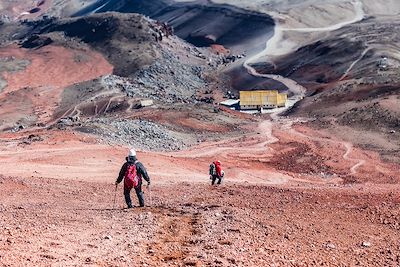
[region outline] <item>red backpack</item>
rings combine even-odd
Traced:
[[[137,172],[136,166],[136,162],[133,164],[129,164],[125,173],[124,180],[124,184],[126,188],[130,188],[129,189],[138,187],[140,180],[140,178]]]

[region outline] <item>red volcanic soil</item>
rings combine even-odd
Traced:
[[[210,47],[213,52],[217,54],[226,55],[230,54],[230,50],[221,45],[216,44],[212,44]]]
[[[127,98],[118,94],[109,98],[103,112],[108,120],[125,117],[143,119],[179,130],[199,143],[187,149],[168,152],[138,151],[138,158],[146,167],[151,178],[152,189],[145,188],[146,208],[125,209],[121,184],[117,189],[114,183],[130,147],[112,144],[123,140],[109,139],[74,131],[73,126],[59,129],[42,125],[56,120],[54,110],[59,106],[61,93],[72,84],[90,80],[113,72],[113,67],[101,55],[86,48],[74,49],[50,45],[30,50],[12,46],[0,49],[0,58],[4,58],[7,69],[15,63],[19,70],[24,63],[13,62],[13,58],[30,61],[26,69],[0,73],[8,85],[0,94],[0,265],[15,266],[252,266],[400,266],[400,166],[384,162],[377,153],[361,149],[325,131],[312,129],[308,124],[292,119],[243,114],[222,107],[176,104],[168,106],[145,108],[127,113],[105,113],[113,101]],[[223,184],[211,187],[208,172],[209,164],[216,159],[220,160],[225,173]],[[65,94],[67,109],[73,97],[79,99],[79,94]],[[397,101],[389,97],[382,105],[389,108]],[[115,62],[123,58],[125,46],[114,58]],[[214,50],[224,53],[223,47],[213,46]],[[104,92],[100,92],[86,101],[94,100]],[[73,113],[79,107],[72,104]],[[133,201],[137,204],[136,196],[132,193]],[[104,21],[100,16],[93,21]],[[125,32],[117,37],[125,38]],[[40,8],[51,2],[46,1]],[[200,140],[204,136],[208,141]]]
[[[399,166],[382,162],[378,154],[355,148],[349,143],[338,140],[326,133],[318,132],[307,127],[273,123],[267,120],[249,129],[248,134],[241,137],[229,138],[216,142],[204,142],[186,150],[174,152],[139,152],[140,157],[150,168],[150,173],[156,176],[158,181],[163,182],[171,181],[178,182],[190,181],[195,182],[207,180],[208,163],[217,158],[222,161],[229,181],[264,184],[304,183],[309,184],[334,184],[338,185],[351,183],[400,184],[400,178],[398,174]],[[100,145],[94,136],[69,131],[41,130],[32,132],[2,134],[0,155],[2,159],[0,166],[4,175],[24,177],[27,173],[36,177],[94,180],[103,181],[115,176],[126,154],[127,147]],[[26,143],[26,138],[31,134],[39,135],[43,141]],[[12,167],[15,162],[24,162],[23,166],[17,169]],[[59,168],[64,169],[60,173]]]
[[[48,86],[62,88],[72,84],[93,79],[103,75],[112,73],[113,68],[100,54],[87,50],[69,50],[62,47],[49,45],[38,49],[32,50],[22,48],[12,47],[0,48],[0,57],[6,57],[13,56],[20,59],[25,59],[32,62],[25,71],[10,73],[4,73],[3,76],[8,82],[8,86],[4,91],[5,93],[17,90],[26,87],[37,87]]]
[[[99,144],[93,136],[67,131],[46,130],[1,134],[0,169],[4,177],[0,178],[0,261],[6,265],[81,265],[86,264],[100,266],[274,266],[399,266],[400,193],[398,166],[383,163],[377,155],[357,149],[322,132],[318,132],[303,125],[292,126],[292,121],[282,120],[275,122],[266,120],[248,127],[248,135],[216,142],[205,142],[184,151],[164,153],[138,151],[138,157],[147,168],[152,180],[152,191],[145,190],[146,208],[122,209],[124,205],[121,185],[115,193],[114,181],[129,148]],[[222,161],[226,176],[223,186],[215,187],[208,185],[208,164],[217,158]],[[29,141],[31,133],[41,138],[37,142]]]
[[[182,129],[197,139],[199,133],[208,132],[226,134],[224,140],[200,142],[191,148],[174,152],[138,151],[138,158],[146,167],[152,180],[152,191],[145,189],[146,208],[125,209],[121,186],[115,191],[114,182],[127,153],[128,147],[106,144],[92,135],[75,132],[69,128],[65,130],[28,128],[18,132],[9,131],[0,133],[0,263],[5,266],[91,265],[98,266],[400,266],[400,185],[399,166],[383,162],[378,154],[357,148],[327,132],[312,129],[305,123],[285,118],[269,118],[236,113],[224,108],[200,112],[195,108],[175,106],[154,111],[150,109],[136,112],[135,116]],[[36,122],[49,122],[65,87],[75,83],[89,80],[112,72],[112,66],[99,54],[85,50],[71,50],[51,45],[34,50],[9,47],[0,49],[0,57],[13,57],[31,61],[24,71],[2,73],[9,84],[0,95],[1,105],[0,114],[2,119],[29,119],[31,115]],[[217,158],[221,161],[226,175],[222,186],[211,187],[208,175],[209,164]],[[243,134],[230,137],[231,125],[239,125]],[[221,111],[225,116],[214,116]],[[386,105],[390,105],[392,100],[388,99]]]
[[[3,103],[2,109],[2,113],[7,114],[8,119],[13,122],[12,118],[15,114],[15,120],[25,115],[36,116],[37,122],[47,122],[52,117],[53,112],[60,100],[60,95],[64,88],[72,84],[94,79],[100,76],[112,73],[113,67],[99,54],[85,49],[77,50],[71,50],[61,47],[49,45],[38,49],[32,50],[11,46],[4,48],[0,48],[0,57],[13,57],[30,61],[30,63],[24,71],[8,72],[3,72],[2,77],[7,81],[8,85],[0,95],[0,99]],[[17,107],[13,104],[21,101],[25,104]]]

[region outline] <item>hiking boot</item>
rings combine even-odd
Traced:
[[[132,204],[128,204],[128,208],[133,208]]]

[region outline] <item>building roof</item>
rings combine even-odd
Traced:
[[[273,94],[277,94],[280,92],[277,90],[251,90],[249,91],[240,91],[240,94],[243,95],[248,95],[261,94],[265,95],[270,94],[275,95]]]
[[[239,103],[239,100],[235,99],[230,99],[220,102],[221,105],[227,106],[231,106]]]

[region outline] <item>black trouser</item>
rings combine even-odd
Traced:
[[[218,179],[218,180],[217,184],[221,184],[222,180],[222,177],[220,177],[217,175],[213,175],[212,178],[212,185],[214,185],[216,180]]]
[[[140,181],[137,187],[134,187],[136,194],[138,198],[140,207],[144,207],[144,195],[141,188],[142,186],[142,182]],[[132,188],[126,188],[125,186],[124,191],[124,195],[126,203],[128,207],[128,208],[132,208],[132,202],[130,194]]]

